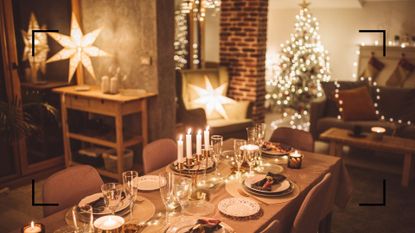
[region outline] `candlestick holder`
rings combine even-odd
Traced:
[[[186,158],[186,160],[184,166],[186,166],[188,168],[193,168],[195,166],[195,162],[193,157],[191,158]]]

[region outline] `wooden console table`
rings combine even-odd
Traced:
[[[65,163],[67,167],[76,164],[72,157],[72,151],[69,139],[73,139],[115,149],[117,157],[117,172],[113,172],[101,168],[97,168],[98,172],[102,175],[116,179],[121,180],[121,176],[124,166],[123,156],[125,148],[142,143],[143,147],[148,143],[148,122],[147,99],[155,94],[151,93],[147,93],[141,96],[125,96],[118,94],[114,95],[108,94],[103,94],[98,87],[91,86],[91,89],[87,91],[77,91],[75,86],[69,86],[67,87],[56,88],[52,90],[60,94],[63,135],[65,158]],[[69,128],[68,113],[68,109],[72,109],[85,112],[99,114],[115,118],[115,141],[108,140],[101,138],[79,133],[70,132]],[[141,135],[136,135],[129,139],[124,141],[123,134],[123,116],[136,113],[141,113]]]
[[[341,156],[342,150],[343,145],[347,145],[355,147],[364,148],[371,150],[386,152],[396,153],[400,153],[404,154],[403,169],[402,174],[402,178],[401,182],[402,186],[407,187],[409,183],[411,172],[412,162],[412,157],[415,153],[415,140],[405,138],[388,136],[385,135],[381,141],[374,140],[369,136],[361,138],[349,136],[350,131],[348,130],[336,128],[331,128],[320,135],[321,140],[326,140],[330,142],[330,146],[329,153],[333,155]]]

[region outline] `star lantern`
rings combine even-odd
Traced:
[[[235,103],[236,101],[223,95],[225,93],[225,89],[228,83],[224,83],[218,87],[214,89],[208,77],[204,76],[205,84],[205,89],[191,84],[189,84],[190,88],[194,90],[198,94],[198,98],[192,101],[196,104],[201,104],[205,106],[206,113],[209,116],[215,111],[220,114],[223,118],[228,119],[226,112],[223,106],[225,104]]]
[[[22,59],[24,61],[28,60],[29,61],[32,77],[36,82],[37,76],[39,69],[43,75],[46,71],[46,60],[49,49],[47,42],[47,35],[44,33],[34,33],[34,44],[33,46],[32,33],[33,30],[46,30],[46,25],[40,27],[35,15],[31,13],[27,31],[21,31],[25,47],[24,48]],[[34,56],[32,56],[32,50],[34,47]]]
[[[68,82],[70,82],[77,68],[80,63],[84,66],[93,78],[95,79],[94,71],[90,57],[110,56],[109,54],[95,46],[93,44],[100,33],[102,29],[97,29],[91,32],[84,35],[81,30],[78,22],[77,21],[76,16],[72,13],[71,27],[70,36],[52,32],[48,33],[51,37],[64,47],[64,48],[47,60],[47,63],[61,60],[70,59],[69,66]]]

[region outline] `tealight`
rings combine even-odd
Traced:
[[[94,226],[95,228],[103,231],[104,232],[121,232],[121,228],[125,222],[125,221],[122,217],[114,215],[107,215],[109,216],[104,216],[99,218],[94,221]]]
[[[385,134],[386,130],[385,128],[381,127],[372,127],[371,130],[373,137],[374,140],[379,140],[379,141],[383,139],[383,135]]]
[[[43,224],[39,223],[35,223],[34,221],[30,221],[32,222],[28,225],[24,226],[21,230],[22,233],[43,233],[45,232],[45,228]]]
[[[289,154],[288,163],[288,167],[294,169],[300,169],[302,165],[303,155],[301,154],[296,150],[295,151]]]

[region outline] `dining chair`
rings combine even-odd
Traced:
[[[57,203],[59,206],[44,206],[43,211],[45,217],[76,204],[83,198],[94,193],[101,192],[100,188],[103,183],[103,181],[95,168],[88,165],[77,165],[62,170],[54,174],[47,178],[43,185],[43,203]]]
[[[143,166],[144,174],[146,174],[163,167],[167,165],[176,160],[177,156],[177,146],[175,142],[171,139],[159,139],[148,144],[144,147],[143,152]]]
[[[302,203],[292,226],[291,233],[317,233],[322,214],[324,204],[327,200],[327,199],[331,177],[331,173],[327,173],[321,181],[309,191],[309,192]]]
[[[277,142],[281,143],[286,144],[300,150],[311,152],[314,152],[314,141],[312,136],[311,133],[301,130],[291,128],[287,127],[280,127],[276,129],[275,129],[272,134],[270,140],[272,142]]]
[[[268,225],[268,226],[259,233],[278,233],[280,231],[279,222],[278,220],[274,220],[269,224]]]

